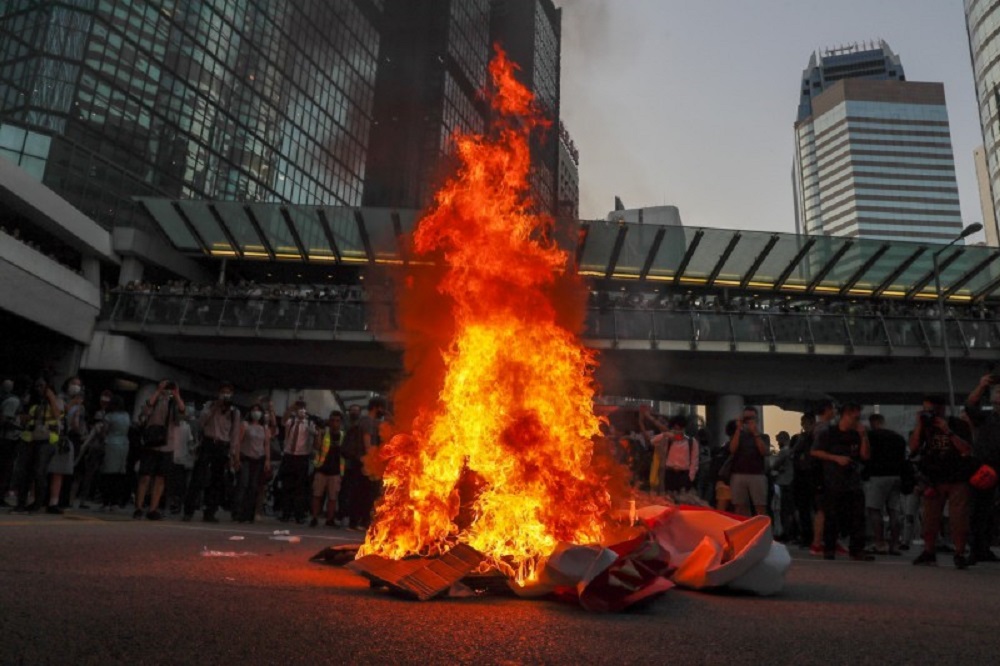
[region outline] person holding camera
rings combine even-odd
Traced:
[[[151,502],[146,517],[150,520],[161,520],[162,516],[159,507],[166,485],[166,479],[172,467],[173,453],[171,432],[177,425],[185,412],[186,407],[175,382],[163,379],[144,406],[140,419],[142,424],[144,445],[141,452],[139,463],[139,475],[135,500],[134,520],[142,517],[145,500],[152,480]]]
[[[859,404],[848,402],[841,407],[839,420],[834,424],[817,432],[811,455],[822,462],[823,498],[824,521],[823,528],[823,558],[829,560],[835,559],[837,548],[837,539],[842,529],[847,531],[850,539],[848,551],[851,559],[858,561],[873,561],[874,557],[864,553],[866,536],[865,513],[865,498],[862,484],[861,469],[864,462],[871,458],[871,450],[866,431],[860,420],[861,408]]]
[[[231,383],[223,383],[220,387],[217,399],[206,405],[199,419],[202,438],[184,505],[183,521],[190,521],[200,505],[199,497],[204,490],[204,505],[203,522],[219,523],[216,513],[222,501],[225,487],[225,471],[230,462],[230,450],[239,451],[239,441],[241,418],[240,411],[233,402],[234,388]]]
[[[732,500],[736,513],[750,517],[750,506],[753,505],[756,515],[767,515],[768,483],[765,473],[765,459],[768,454],[768,446],[760,432],[757,410],[751,406],[746,406],[737,422],[737,428],[730,439],[729,450],[732,457],[730,483]]]
[[[970,490],[967,481],[968,474],[964,459],[971,455],[972,449],[967,437],[960,436],[955,430],[961,428],[964,435],[964,423],[957,419],[946,419],[945,399],[935,396],[925,398],[909,441],[910,453],[919,455],[918,469],[925,478],[926,486],[923,501],[924,550],[914,561],[915,565],[936,565],[936,546],[942,523],[944,508],[948,504],[952,538],[955,546],[954,565],[960,570],[969,565],[965,550],[969,528]]]
[[[966,401],[966,412],[976,428],[976,436],[973,443],[973,451],[978,463],[989,466],[996,472],[1000,472],[1000,370],[996,370],[982,377],[975,389],[971,392]],[[999,562],[1000,558],[991,549],[995,534],[997,488],[995,484],[988,488],[972,488],[972,505],[970,538],[971,558],[974,562]],[[988,391],[992,410],[986,413],[979,404],[983,396]]]

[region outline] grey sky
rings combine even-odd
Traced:
[[[981,141],[962,0],[563,0],[562,116],[581,154],[581,218],[606,216],[617,193],[629,207],[676,204],[686,225],[785,231],[795,230],[790,172],[800,76],[813,50],[881,37],[900,55],[908,80],[945,83],[963,217],[967,223],[982,220],[971,152]]]

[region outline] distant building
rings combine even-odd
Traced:
[[[560,108],[561,9],[556,8],[552,0],[491,0],[490,40],[500,45],[519,68],[517,75],[520,81],[532,91],[542,112],[552,123],[550,129],[533,137],[531,148],[532,156],[531,193],[540,211],[558,216],[560,208]]]
[[[989,246],[998,246],[998,222],[995,212],[1000,204],[1000,126],[1000,61],[997,57],[997,51],[1000,47],[1000,0],[964,0],[965,11],[971,58],[983,138],[982,154],[976,154],[977,176],[983,213],[983,222]]]
[[[482,133],[487,127],[488,108],[480,93],[487,84],[487,66],[491,56],[490,33],[490,0],[385,0],[383,27],[375,92],[374,119],[365,169],[364,205],[421,209],[427,206],[452,165],[447,158],[455,131]]]
[[[144,226],[145,213],[135,196],[317,204],[360,205],[373,101],[381,19],[377,3],[365,0],[324,3],[205,0],[197,3],[119,2],[60,2],[47,0],[0,2],[0,155],[19,165],[102,226]]]
[[[981,146],[975,149],[973,153],[985,236],[987,245],[993,247],[1000,247],[1000,234],[998,234],[998,228],[992,189],[990,183],[990,179],[985,147]]]
[[[579,217],[579,152],[564,125],[560,120],[559,128],[558,193],[558,218],[576,221]]]
[[[810,235],[831,235],[947,243],[963,229],[944,89],[941,83],[915,83],[906,81],[900,61],[884,41],[877,48],[863,49],[859,46],[813,55],[801,81],[801,95],[795,131],[796,138],[793,175],[797,231]]]

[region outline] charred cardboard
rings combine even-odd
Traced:
[[[465,544],[459,544],[442,556],[431,558],[416,558],[400,560],[392,560],[376,555],[367,555],[346,565],[347,568],[377,584],[423,601],[431,599],[446,592],[481,564],[484,558],[479,552]]]

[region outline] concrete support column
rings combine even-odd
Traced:
[[[101,279],[100,262],[96,257],[88,256],[83,256],[81,263],[81,267],[84,278],[93,285],[99,288],[101,287]]]
[[[742,395],[725,394],[717,397],[714,403],[706,404],[706,422],[713,440],[711,444],[713,448],[722,444],[725,438],[725,426],[728,421],[738,418],[745,403]]]
[[[144,266],[136,257],[125,256],[122,261],[119,277],[119,286],[125,286],[130,282],[143,280]]]

